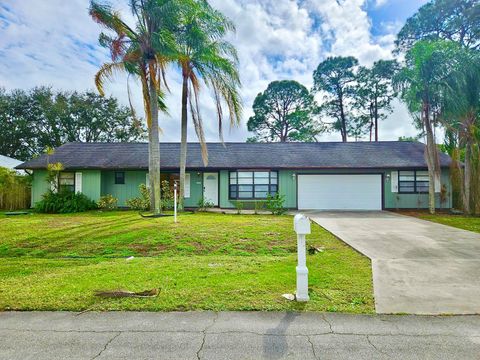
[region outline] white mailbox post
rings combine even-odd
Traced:
[[[175,180],[174,185],[174,223],[177,223],[177,183]]]
[[[309,301],[308,288],[308,269],[306,266],[306,235],[311,233],[310,219],[302,214],[297,214],[294,218],[294,229],[297,234],[297,241],[298,263],[296,269],[297,279],[296,296],[296,300],[300,302],[304,302]]]

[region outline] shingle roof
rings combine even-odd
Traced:
[[[18,165],[19,165],[23,162],[21,161],[7,156],[1,155],[0,156],[0,165],[1,167],[5,167],[11,169]]]
[[[188,143],[187,168],[194,169],[277,168],[315,169],[342,168],[423,168],[427,166],[424,157],[425,144],[417,142],[352,142],[348,143],[334,142],[300,143],[208,143],[209,162],[206,168],[202,161],[199,143]],[[56,149],[54,154],[49,156],[49,163],[61,162],[66,169],[148,169],[148,143],[68,143]],[[168,169],[179,168],[180,143],[160,143],[161,159],[161,168]],[[21,169],[35,169],[46,168],[47,162],[47,155],[43,155],[17,166]],[[440,165],[444,167],[450,165],[450,158],[444,154],[440,154]]]

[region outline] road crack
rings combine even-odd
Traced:
[[[215,316],[211,324],[205,327],[205,329],[201,332],[203,332],[203,336],[201,345],[199,349],[196,353],[197,359],[199,360],[201,359],[200,354],[200,353],[203,349],[206,339],[207,332],[210,328],[214,326],[219,316],[219,313],[217,312],[216,311]]]
[[[116,339],[122,332],[118,332],[108,341],[107,342],[102,350],[96,355],[90,360],[92,360],[96,359],[105,351],[112,341]]]
[[[367,342],[372,346],[375,350],[376,351],[381,354],[387,356],[387,358],[391,358],[392,357],[388,354],[378,349],[372,342],[369,336],[370,335],[366,335]]]
[[[330,333],[334,334],[334,333],[331,322],[327,319],[325,314],[322,314],[322,317],[325,322],[329,325]]]
[[[306,335],[306,337],[311,346],[312,352],[315,359],[320,359],[317,355],[315,349],[313,342],[312,343],[311,339],[309,335]]]

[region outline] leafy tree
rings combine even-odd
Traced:
[[[119,12],[107,5],[91,0],[89,12],[94,21],[106,28],[112,35],[101,33],[99,40],[101,45],[109,49],[112,61],[103,65],[95,77],[95,81],[99,92],[103,94],[103,84],[105,80],[109,80],[117,72],[124,72],[139,79],[141,83],[144,106],[148,126],[149,148],[149,177],[151,192],[151,207],[155,214],[161,214],[161,203],[159,125],[158,121],[159,109],[166,110],[163,101],[163,91],[165,87],[164,76],[167,60],[164,55],[165,45],[169,43],[171,38],[171,32],[179,20],[178,1],[172,0],[129,0],[129,6],[135,21],[135,26],[131,27],[121,19]]]
[[[259,93],[254,101],[253,107],[254,115],[249,119],[247,124],[248,130],[255,133],[255,137],[249,139],[249,142],[258,141],[268,142],[311,141],[316,141],[316,137],[324,130],[315,116],[318,110],[312,94],[308,91],[306,87],[295,81],[291,80],[284,80],[271,82],[263,93]]]
[[[351,108],[351,101],[354,90],[354,83],[356,79],[355,72],[355,68],[358,64],[358,60],[353,57],[329,57],[319,65],[313,74],[314,85],[313,92],[322,92],[324,96],[324,102],[321,107],[322,112],[335,119],[333,126],[334,130],[340,131],[343,142],[347,142],[348,135],[355,132],[355,127],[354,118]]]
[[[39,87],[28,91],[22,90],[13,90],[9,92],[0,89],[0,118],[2,125],[0,129],[0,152],[5,155],[24,160],[43,153],[48,147],[53,148],[72,141],[86,142],[99,141],[107,142],[140,140],[144,138],[145,131],[140,120],[133,116],[129,108],[118,104],[117,99],[110,97],[102,97],[92,92],[79,93],[75,92],[54,91],[47,87]]]
[[[360,67],[357,76],[357,84],[355,90],[355,108],[362,114],[358,117],[361,126],[367,125],[371,142],[373,137],[375,141],[379,141],[378,134],[378,123],[386,118],[388,114],[392,112],[391,103],[396,95],[392,82],[394,75],[398,69],[398,63],[394,60],[379,60],[373,64],[372,68]]]
[[[406,54],[406,64],[396,78],[396,84],[400,90],[401,98],[407,105],[410,111],[420,119],[427,142],[426,161],[428,166],[429,176],[429,209],[431,213],[435,213],[435,180],[439,179],[440,168],[439,164],[438,151],[435,140],[434,128],[438,122],[438,116],[440,112],[449,76],[459,67],[456,56],[458,49],[455,43],[444,41],[428,41],[424,40],[416,43]]]
[[[417,13],[407,20],[405,24],[398,34],[396,42],[397,50],[406,51],[412,47],[419,40],[433,40],[442,39],[454,41],[467,48],[476,49],[480,49],[480,2],[477,0],[433,0],[420,8]]]
[[[3,89],[0,89],[0,154],[23,160],[27,160],[39,153],[37,150],[37,144],[35,131],[32,120],[31,111],[31,103],[28,94],[22,90],[13,90],[8,93]]]
[[[102,97],[90,91],[83,93],[72,92],[67,99],[57,98],[57,104],[60,100],[60,106],[66,106],[60,109],[64,116],[65,121],[64,132],[68,141],[97,142],[95,141],[108,142],[113,140],[118,141],[125,142],[143,139],[146,132],[140,119],[135,116],[128,107],[120,106],[115,98],[111,97]]]
[[[190,0],[182,1],[181,15],[182,19],[173,34],[172,42],[168,56],[178,64],[182,74],[181,127],[180,180],[179,208],[183,208],[187,151],[187,127],[189,110],[202,149],[203,163],[208,164],[208,154],[204,137],[202,117],[200,113],[199,94],[202,82],[212,90],[218,122],[219,136],[222,140],[222,125],[224,116],[223,103],[225,103],[228,111],[231,126],[240,123],[242,106],[238,89],[240,85],[238,70],[238,60],[235,48],[228,42],[223,39],[227,33],[235,30],[233,23],[220,13],[212,8],[206,1]]]
[[[419,141],[420,137],[418,136],[400,136],[398,139],[398,141],[409,142],[415,142]]]

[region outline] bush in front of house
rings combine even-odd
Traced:
[[[214,203],[212,202],[207,200],[202,196],[197,203],[198,211],[205,211],[210,208],[214,207]]]
[[[82,212],[95,209],[98,207],[96,203],[85,195],[81,193],[76,193],[66,190],[58,192],[49,191],[42,196],[42,200],[35,204],[35,210],[42,213],[69,213]]]
[[[288,211],[287,210],[284,206],[285,200],[285,196],[277,193],[273,196],[269,194],[265,203],[265,207],[273,214],[276,215],[280,215],[284,214]]]
[[[108,195],[101,196],[98,202],[98,207],[101,209],[109,210],[113,210],[117,209],[118,205],[118,199],[110,194],[106,194]]]
[[[237,211],[237,214],[241,214],[241,213],[245,206],[245,203],[242,201],[235,200],[234,203],[235,207]]]
[[[141,184],[139,187],[140,196],[126,200],[126,205],[133,210],[146,211],[150,209],[150,191],[145,184]],[[161,184],[161,205],[162,209],[167,210],[172,210],[174,207],[174,197],[173,190],[171,189],[168,181],[164,180]]]
[[[260,212],[265,210],[266,205],[265,201],[255,201],[254,204],[254,213],[257,214]]]
[[[130,208],[134,210],[146,211],[146,210],[150,209],[150,192],[148,188],[147,188],[145,184],[141,184],[139,187],[140,196],[130,199],[126,200],[126,205]]]
[[[170,186],[170,185],[169,181],[165,180],[161,182],[161,203],[162,209],[167,210],[173,210],[174,208],[174,192]]]

